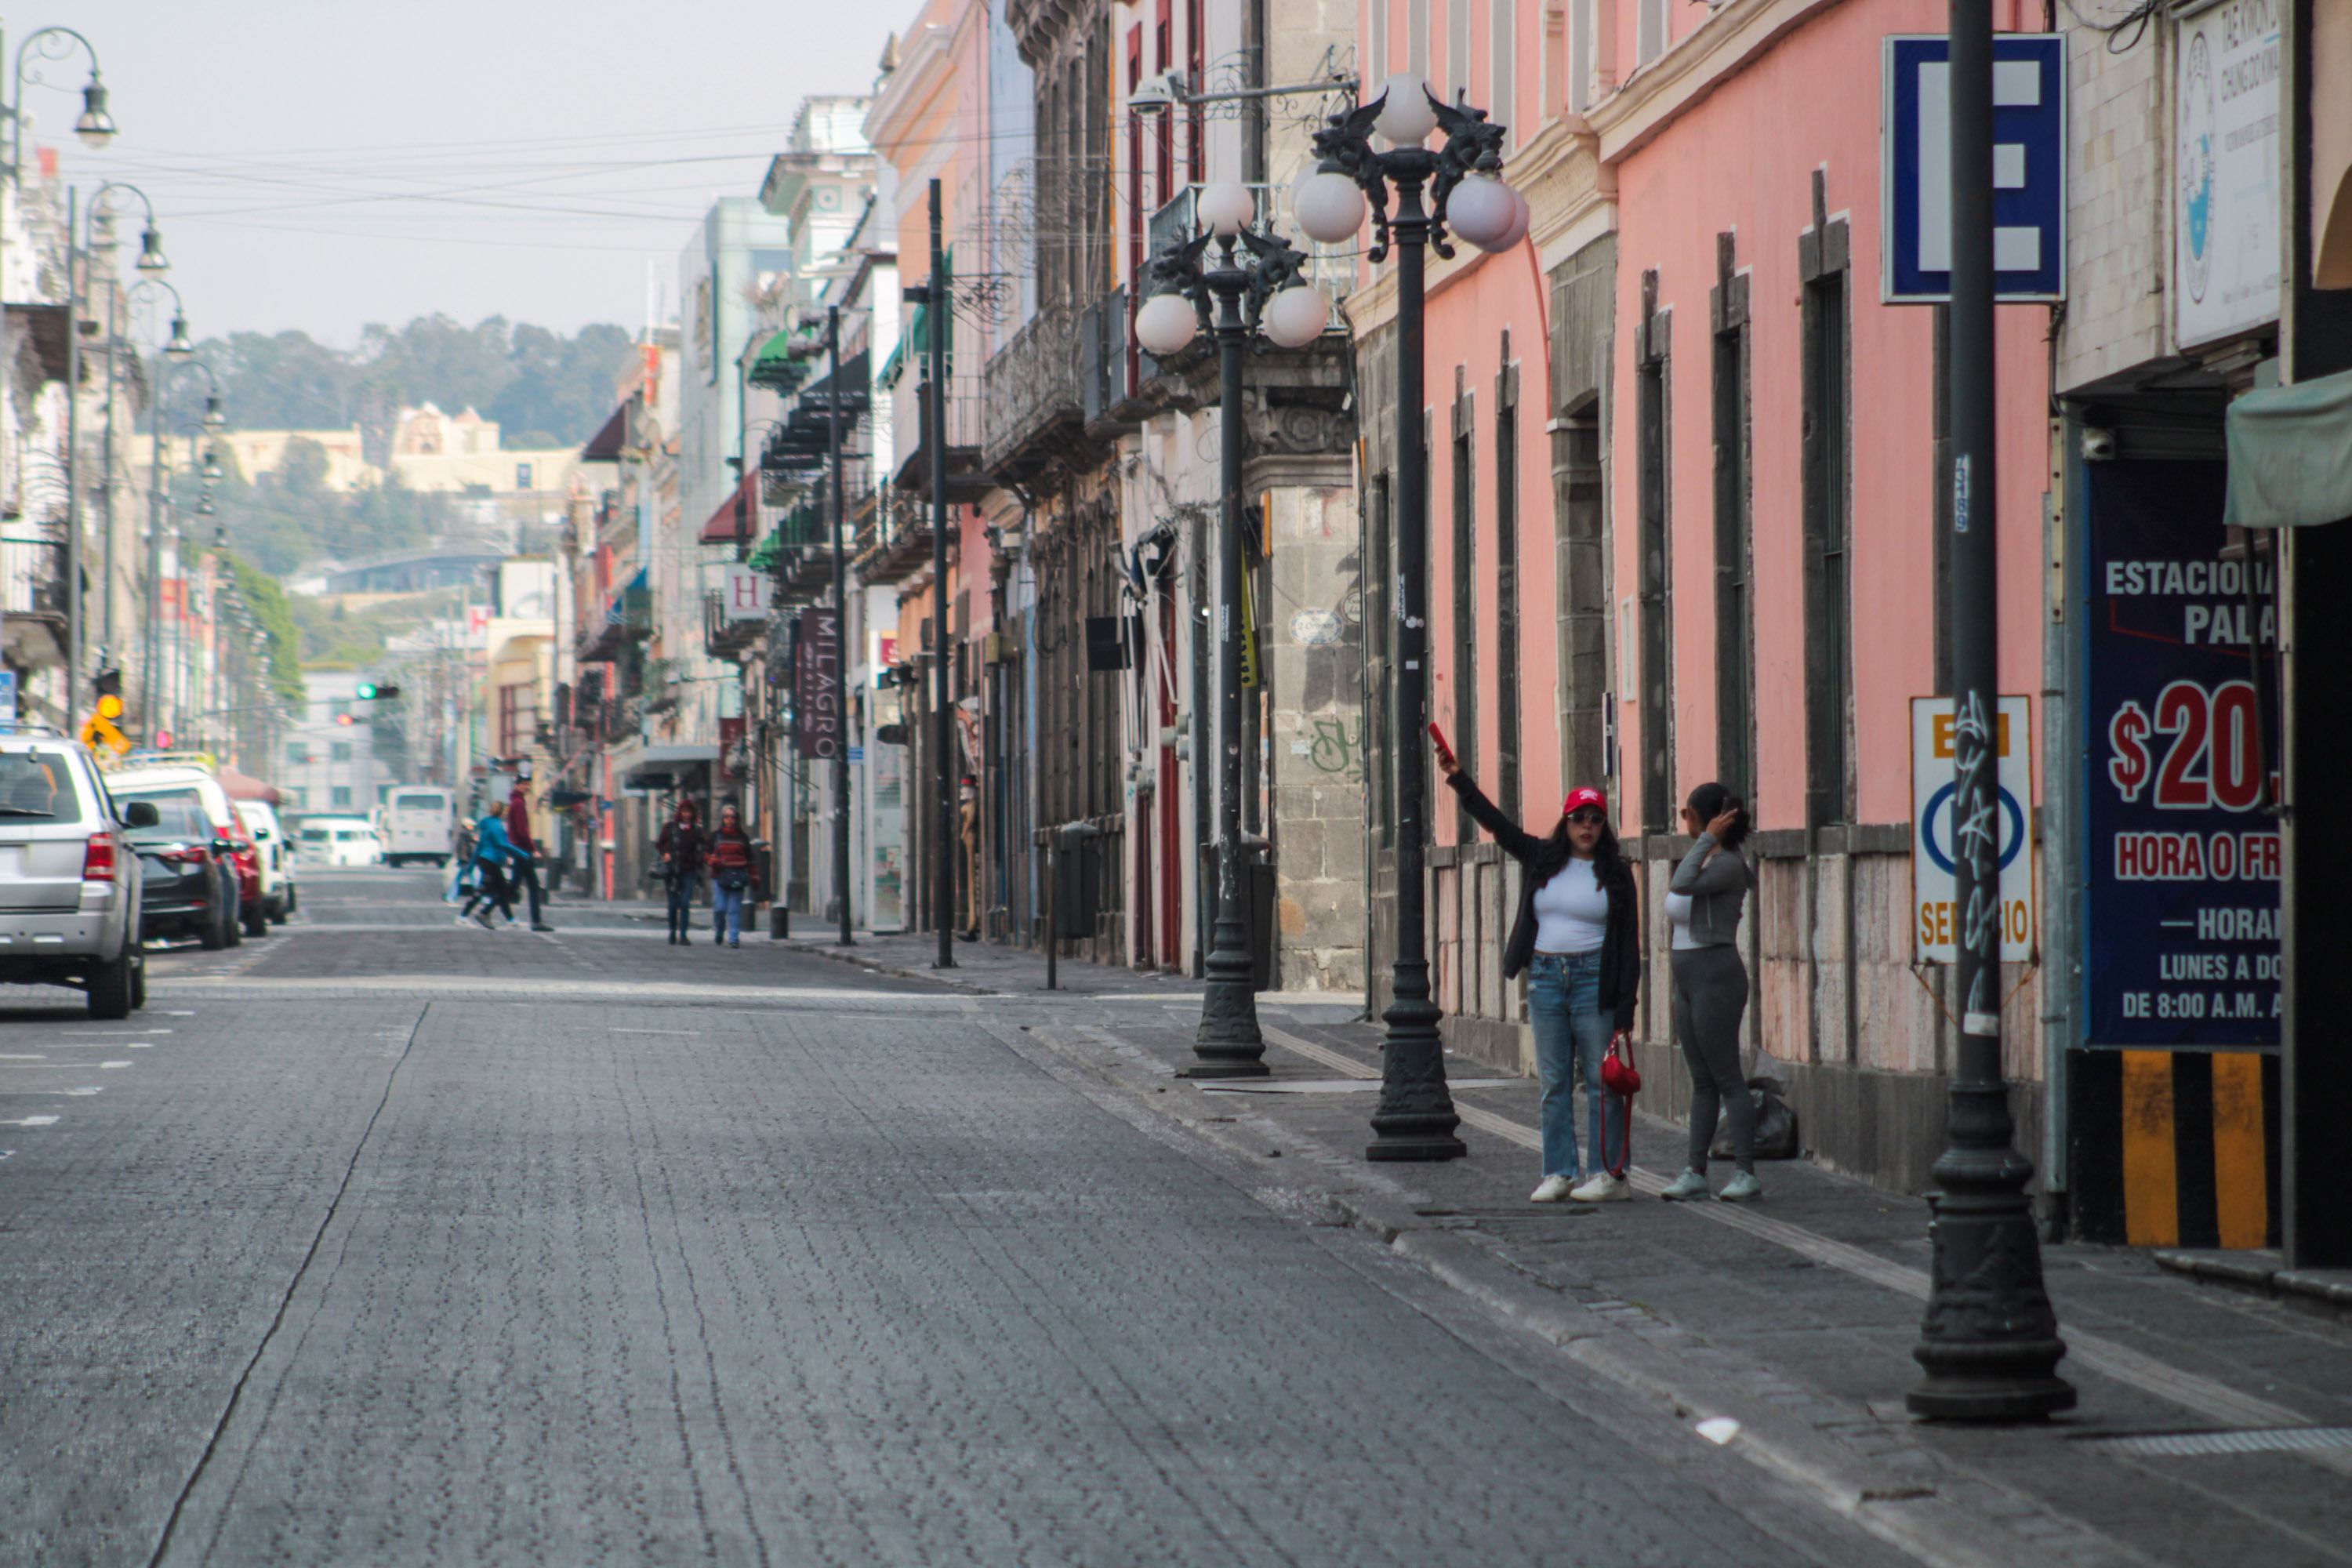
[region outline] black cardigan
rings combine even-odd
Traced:
[[[1465,771],[1450,775],[1445,782],[1461,795],[1464,805],[1503,849],[1525,868],[1517,914],[1505,949],[1503,975],[1507,981],[1528,967],[1533,956],[1538,921],[1531,906],[1536,891],[1559,871],[1569,858],[1565,844],[1533,836],[1506,816],[1482,794]],[[1609,901],[1599,981],[1599,1005],[1603,1013],[1613,1013],[1616,1029],[1632,1029],[1642,979],[1641,929],[1636,891],[1630,868],[1621,858],[1603,885]]]

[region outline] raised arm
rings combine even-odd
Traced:
[[[1505,852],[1524,862],[1539,841],[1508,818],[1483,795],[1466,771],[1457,767],[1445,773],[1445,784],[1458,794],[1472,817],[1492,837]]]
[[[1668,885],[1671,892],[1688,895],[1711,895],[1745,889],[1747,879],[1746,862],[1735,852],[1717,853],[1719,844],[1712,833],[1701,833],[1691,850],[1678,865]]]

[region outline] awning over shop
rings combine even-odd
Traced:
[[[705,522],[698,536],[699,542],[706,545],[733,544],[739,537],[739,517],[741,538],[757,538],[759,527],[759,476],[755,471],[746,475]]]
[[[624,405],[615,409],[593,437],[581,448],[580,460],[593,462],[619,461],[627,433],[627,407]]]
[[[814,362],[794,356],[792,350],[797,337],[791,329],[773,333],[753,356],[746,375],[751,384],[788,394],[808,378]],[[805,343],[810,340],[803,336],[796,341]]]
[[[694,766],[712,764],[718,763],[719,752],[716,744],[674,744],[645,745],[627,762],[624,774],[625,782],[633,784],[642,776],[652,774],[680,774]]]
[[[2352,371],[2288,385],[2252,391],[2232,402],[2227,412],[2228,490],[2225,522],[2264,528],[2324,524],[2352,518]]]

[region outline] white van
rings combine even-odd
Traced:
[[[321,867],[375,866],[383,861],[382,841],[375,826],[364,817],[311,816],[302,820],[295,839],[303,862]]]
[[[455,798],[449,791],[422,786],[394,786],[381,814],[384,861],[394,867],[421,862],[446,868],[454,856],[456,846]]]

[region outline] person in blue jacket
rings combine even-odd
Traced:
[[[469,919],[487,930],[495,930],[489,911],[494,905],[510,927],[514,922],[510,891],[505,869],[519,856],[507,833],[501,810],[493,810],[485,814],[477,824],[474,857],[477,887],[459,913],[460,924]]]

